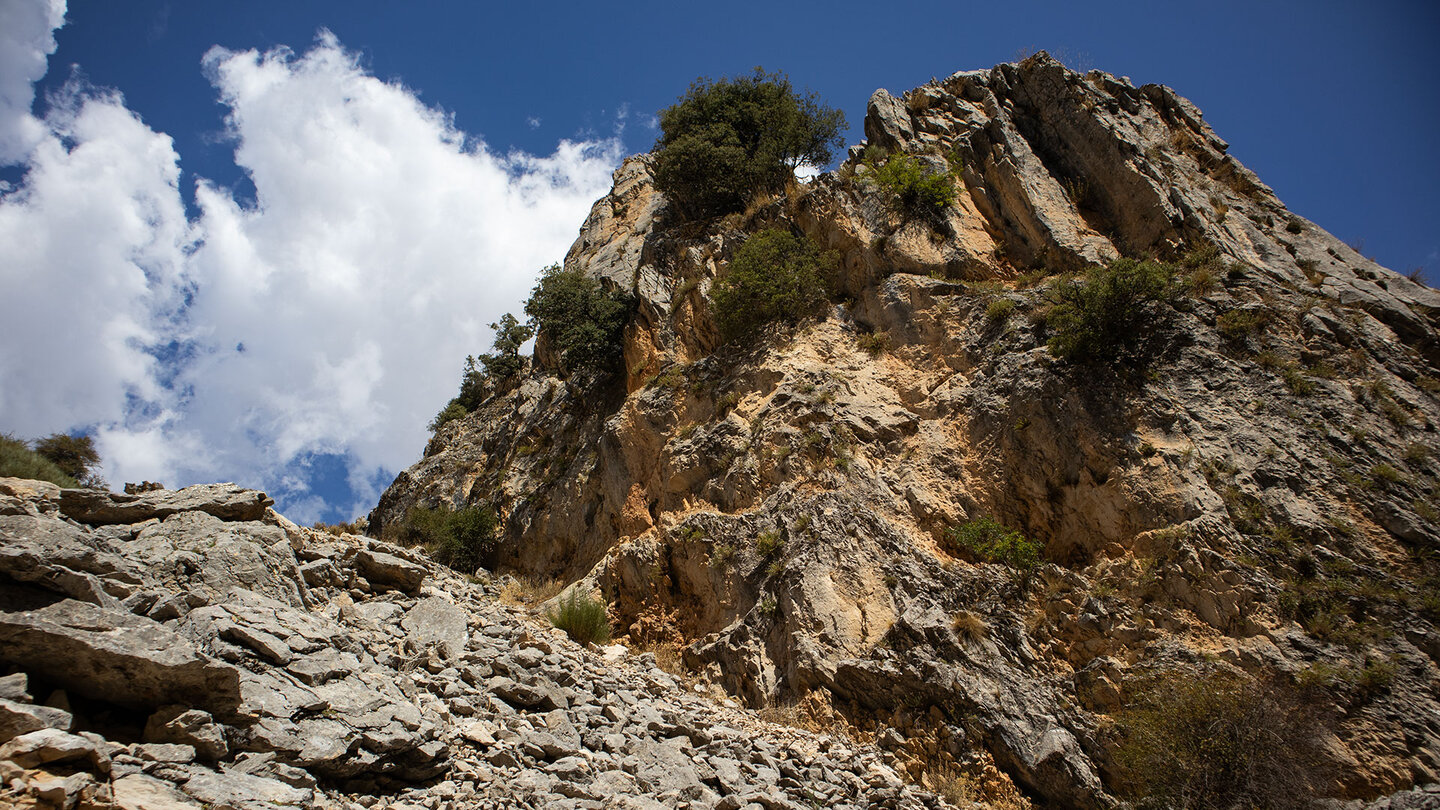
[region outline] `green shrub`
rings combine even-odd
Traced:
[[[894,155],[875,169],[876,181],[891,199],[895,208],[905,215],[922,218],[937,224],[944,220],[944,211],[955,203],[957,195],[952,172],[932,169],[914,155]]]
[[[846,127],[843,113],[822,104],[814,93],[797,94],[784,74],[768,74],[758,67],[751,75],[713,81],[699,78],[676,104],[659,113],[660,136],[655,146],[655,185],[688,217],[709,217],[742,210],[756,192],[779,191],[792,176],[795,165],[825,166],[832,160],[832,150],[844,145],[840,134]]]
[[[1016,304],[1011,299],[1000,298],[990,302],[985,311],[985,319],[987,324],[992,325],[1000,323],[1008,319],[1016,308]]]
[[[56,433],[33,442],[35,452],[57,466],[64,474],[86,486],[95,485],[103,486],[103,482],[98,479],[93,471],[101,460],[90,435],[74,436],[62,433]]]
[[[469,411],[460,401],[458,397],[449,402],[429,423],[428,428],[432,433],[440,429],[445,424],[468,415]]]
[[[1174,267],[1163,263],[1120,259],[1105,267],[1092,268],[1084,278],[1059,282],[1050,294],[1051,307],[1046,317],[1047,328],[1052,332],[1048,345],[1055,356],[1078,363],[1122,362],[1132,358],[1165,314],[1175,292],[1173,283]]]
[[[485,556],[493,547],[496,540],[498,521],[494,511],[487,507],[469,506],[455,509],[443,505],[433,508],[415,506],[406,513],[402,542],[411,545],[423,544],[436,562],[466,573],[471,573],[483,564]]]
[[[583,593],[577,588],[572,588],[568,593],[561,597],[556,607],[546,612],[547,618],[553,626],[562,630],[575,642],[583,644],[591,643],[604,644],[610,640],[611,633],[606,604],[588,594]]]
[[[576,270],[564,270],[557,264],[544,270],[525,307],[537,333],[559,356],[561,372],[568,375],[584,368],[605,372],[614,370],[622,358],[623,332],[634,306],[633,298],[626,293],[604,289],[600,282]]]
[[[951,549],[960,551],[979,561],[1002,564],[1014,569],[1019,576],[1025,577],[1039,564],[1044,542],[1027,538],[1022,534],[999,523],[988,517],[982,517],[948,530],[944,536]]]
[[[1174,808],[1178,810],[1304,807],[1315,796],[1321,729],[1317,719],[1277,686],[1265,686],[1225,672],[1201,673],[1165,672],[1140,688],[1140,698],[1117,715],[1118,744],[1113,752],[1122,792],[1141,800],[1138,806]]]
[[[766,324],[776,321],[794,323],[819,313],[826,303],[830,287],[829,272],[838,258],[833,251],[822,254],[811,241],[782,229],[769,229],[749,236],[736,252],[725,273],[716,280],[711,293],[713,314],[721,333],[728,339],[751,338]]]
[[[68,475],[53,462],[31,449],[26,442],[6,434],[0,434],[0,476],[40,480],[50,482],[65,488],[73,488],[80,485],[73,477]]]

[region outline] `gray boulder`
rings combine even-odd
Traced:
[[[263,492],[242,488],[232,483],[219,483],[187,487],[178,491],[158,490],[136,495],[120,494],[88,489],[63,489],[60,494],[60,510],[69,518],[88,525],[132,524],[155,518],[164,518],[180,512],[195,511],[206,513],[227,521],[252,521],[261,519],[274,501]]]
[[[68,599],[32,611],[0,612],[0,660],[53,682],[74,693],[112,703],[137,708],[151,708],[180,701],[226,713],[239,703],[239,681],[236,669],[203,655],[184,637],[149,619]]]

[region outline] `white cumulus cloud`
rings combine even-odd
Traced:
[[[305,478],[307,460],[320,453],[345,456],[356,511],[374,502],[377,470],[396,471],[417,459],[430,417],[456,392],[463,356],[488,349],[491,322],[520,306],[540,267],[562,258],[592,202],[607,190],[621,155],[619,141],[560,142],[551,155],[500,154],[455,128],[451,116],[423,104],[406,87],[371,77],[333,36],[324,31],[307,53],[210,50],[202,66],[225,106],[237,164],[254,184],[253,203],[203,178],[195,186],[196,219],[186,222],[179,184],[179,161],[167,136],[150,130],[113,94],[81,91],[47,115],[23,186],[0,199],[0,240],[17,260],[4,263],[6,317],[21,317],[49,341],[0,345],[0,428],[26,436],[79,427],[96,431],[110,481],[159,479],[171,484],[225,478],[266,487],[307,513],[321,509]]]
[[[45,0],[41,2],[30,2],[26,0],[0,0],[0,166],[23,160],[32,148],[45,134],[45,126],[30,113],[34,97],[34,82],[46,74],[48,57],[57,47],[52,33],[63,24],[66,7],[65,0]]]

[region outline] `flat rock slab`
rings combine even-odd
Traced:
[[[0,659],[32,674],[42,676],[77,694],[129,707],[151,709],[161,705],[180,702],[226,713],[239,704],[239,678],[235,668],[201,655],[189,640],[152,620],[74,600],[64,600],[36,610],[20,612],[0,612]]]
[[[159,490],[137,495],[120,494],[88,489],[63,489],[60,494],[60,509],[68,517],[88,525],[132,524],[187,511],[205,512],[226,521],[252,521],[264,517],[267,508],[275,502],[263,492],[243,488],[231,483],[194,485],[180,490]]]
[[[418,591],[426,575],[425,567],[410,562],[391,554],[365,549],[356,554],[355,563],[356,567],[367,580],[375,585],[391,588],[412,594]]]
[[[436,647],[443,658],[454,659],[465,651],[468,640],[468,616],[466,612],[445,599],[438,597],[430,597],[419,602],[407,612],[400,624],[407,634],[407,644],[413,652],[420,652]]]

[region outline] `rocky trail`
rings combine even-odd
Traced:
[[[411,551],[355,535],[332,535],[296,526],[270,509],[264,494],[224,484],[125,496],[66,489],[36,481],[0,480],[0,806],[142,810],[313,808],[762,808],[950,806],[901,779],[884,752],[837,737],[771,725],[733,702],[697,692],[656,667],[653,655],[629,655],[623,646],[581,647],[527,608],[501,603],[498,584],[463,577]]]

